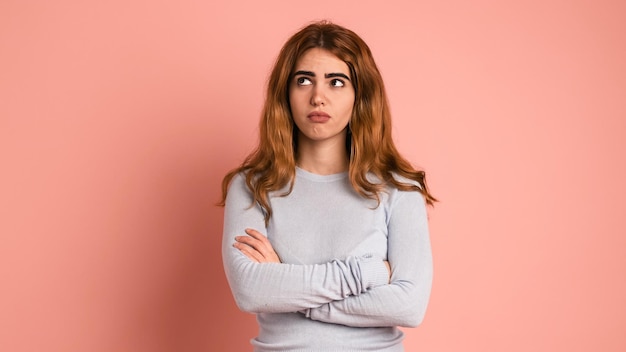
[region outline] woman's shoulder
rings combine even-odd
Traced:
[[[389,206],[394,206],[408,201],[410,203],[423,203],[425,200],[421,191],[421,184],[416,180],[400,175],[396,173],[392,173],[393,180],[399,184],[395,184],[391,181],[385,182],[385,195],[384,197]]]
[[[240,171],[236,173],[235,173],[230,181],[229,186],[228,185],[229,192],[248,192],[249,190],[247,186],[247,171]]]
[[[401,175],[394,172],[392,172],[392,176],[395,181],[404,184],[412,186],[416,186],[416,187],[421,189],[421,185],[420,184],[417,180],[406,177]]]
[[[383,185],[387,191],[391,191],[395,190],[398,191],[402,191],[402,189],[399,189],[398,185],[394,184],[394,181],[401,185],[405,185],[416,190],[414,186],[421,189],[421,185],[418,181],[401,175],[395,172],[390,172],[388,180],[385,180],[375,174],[370,172],[367,176],[368,181],[373,184],[379,184]]]

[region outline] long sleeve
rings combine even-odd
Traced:
[[[430,296],[432,277],[432,257],[424,198],[417,192],[403,192],[395,191],[390,200],[388,223],[388,259],[392,268],[392,276],[390,285],[380,286],[360,295],[326,303],[316,308],[306,310],[305,315],[312,320],[358,327],[402,326],[415,327],[422,322]]]
[[[253,228],[267,235],[262,209],[254,203],[242,175],[237,175],[231,183],[226,201],[224,219],[224,229],[222,243],[222,255],[226,275],[236,302],[242,310],[255,313],[271,313],[294,312],[355,296],[362,294],[374,287],[386,284],[388,280],[388,272],[381,258],[369,255],[348,257],[344,260],[335,260],[320,264],[308,264],[254,263],[233,246],[235,236],[244,235],[245,228]]]

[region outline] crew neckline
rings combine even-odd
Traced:
[[[296,167],[296,175],[304,178],[310,180],[320,182],[329,182],[344,179],[348,177],[348,171],[338,173],[334,174],[324,175],[316,174],[305,170],[297,166]]]

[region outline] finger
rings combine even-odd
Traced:
[[[256,250],[248,245],[237,242],[236,241],[233,245],[233,247],[234,247],[240,251],[240,252],[253,261],[259,263],[264,260],[263,256]]]
[[[270,244],[268,238],[264,235],[258,231],[253,229],[246,229],[245,232],[250,236],[264,243],[265,244]]]
[[[252,235],[246,236],[236,236],[235,239],[237,242],[248,246],[257,251],[257,253],[254,253],[256,259],[260,262],[269,262],[280,263],[281,261],[278,255],[273,248],[270,241],[263,235],[256,231],[253,230],[256,237],[252,237]],[[259,237],[260,235],[260,239],[256,239]]]
[[[260,262],[276,261],[277,256],[268,240],[268,245],[256,239],[249,236],[235,236],[236,243],[242,244],[242,248],[248,247],[246,249],[250,255]]]
[[[249,236],[238,236],[234,239],[238,242],[249,246],[259,251],[263,250],[263,246],[264,247],[262,242],[256,239]]]
[[[246,229],[247,236],[241,236],[240,241],[245,243],[253,247],[259,251],[264,254],[268,254],[274,251],[271,243],[266,236],[255,230],[251,229]]]

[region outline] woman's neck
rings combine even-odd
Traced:
[[[299,139],[296,162],[299,167],[304,170],[315,174],[324,175],[336,174],[347,171],[349,166],[349,162],[344,140],[339,140],[319,142]]]

